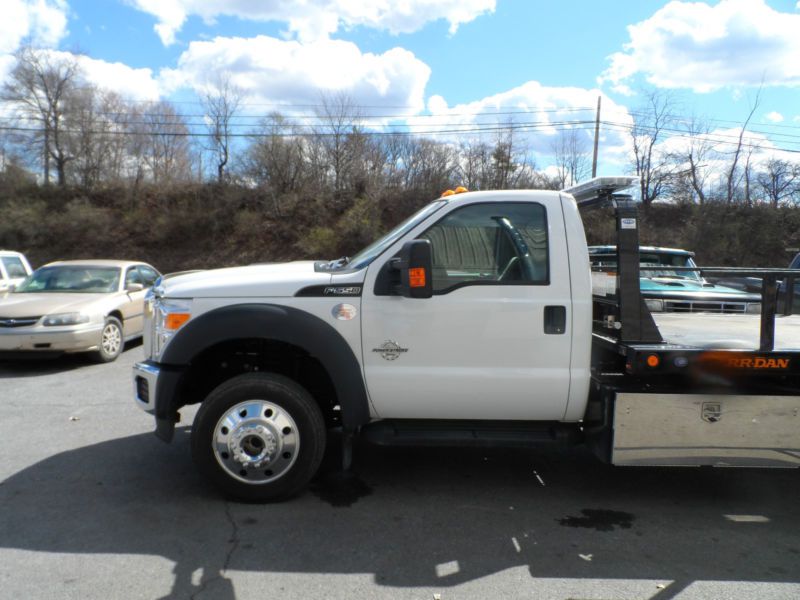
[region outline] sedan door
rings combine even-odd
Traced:
[[[144,300],[146,293],[145,279],[137,266],[130,266],[126,271],[123,292],[127,295],[127,300],[121,308],[124,320],[124,334],[126,338],[137,336],[142,334],[143,327],[144,307]],[[137,284],[142,286],[142,290],[128,290],[132,284]]]

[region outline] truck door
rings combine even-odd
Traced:
[[[564,416],[570,386],[571,304],[568,257],[562,211],[558,194],[538,194],[535,201],[520,201],[518,193],[509,202],[454,202],[436,215],[434,224],[425,224],[379,258],[369,267],[362,299],[362,337],[365,377],[372,404],[381,418],[405,418],[557,420]],[[375,292],[376,279],[404,242],[414,238],[430,240],[433,258],[433,298],[415,299]]]

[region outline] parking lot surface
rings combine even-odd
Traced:
[[[0,598],[407,598],[686,599],[756,598],[760,600],[800,598],[800,473],[794,470],[688,469],[621,469],[600,464],[583,450],[547,452],[357,448],[353,476],[341,477],[333,459],[309,491],[291,501],[267,506],[227,502],[196,475],[188,449],[190,410],[170,446],[152,436],[153,420],[135,407],[131,398],[130,366],[143,355],[136,345],[111,364],[93,366],[74,356],[52,361],[0,361]]]

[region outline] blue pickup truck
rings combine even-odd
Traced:
[[[647,267],[640,272],[640,289],[650,312],[698,312],[759,314],[761,310],[761,299],[760,294],[708,282],[696,271],[676,270],[676,267],[696,268],[693,252],[681,249],[641,246],[640,251],[640,267]],[[616,247],[612,245],[588,247],[593,274],[593,290],[596,295],[605,295],[613,292],[615,283],[617,262]]]

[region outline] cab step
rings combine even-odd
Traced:
[[[573,445],[582,441],[583,435],[578,424],[568,424],[556,422],[526,421],[413,420],[401,419],[387,419],[371,423],[361,428],[360,437],[367,442],[381,446],[476,447],[536,447],[546,445]]]

